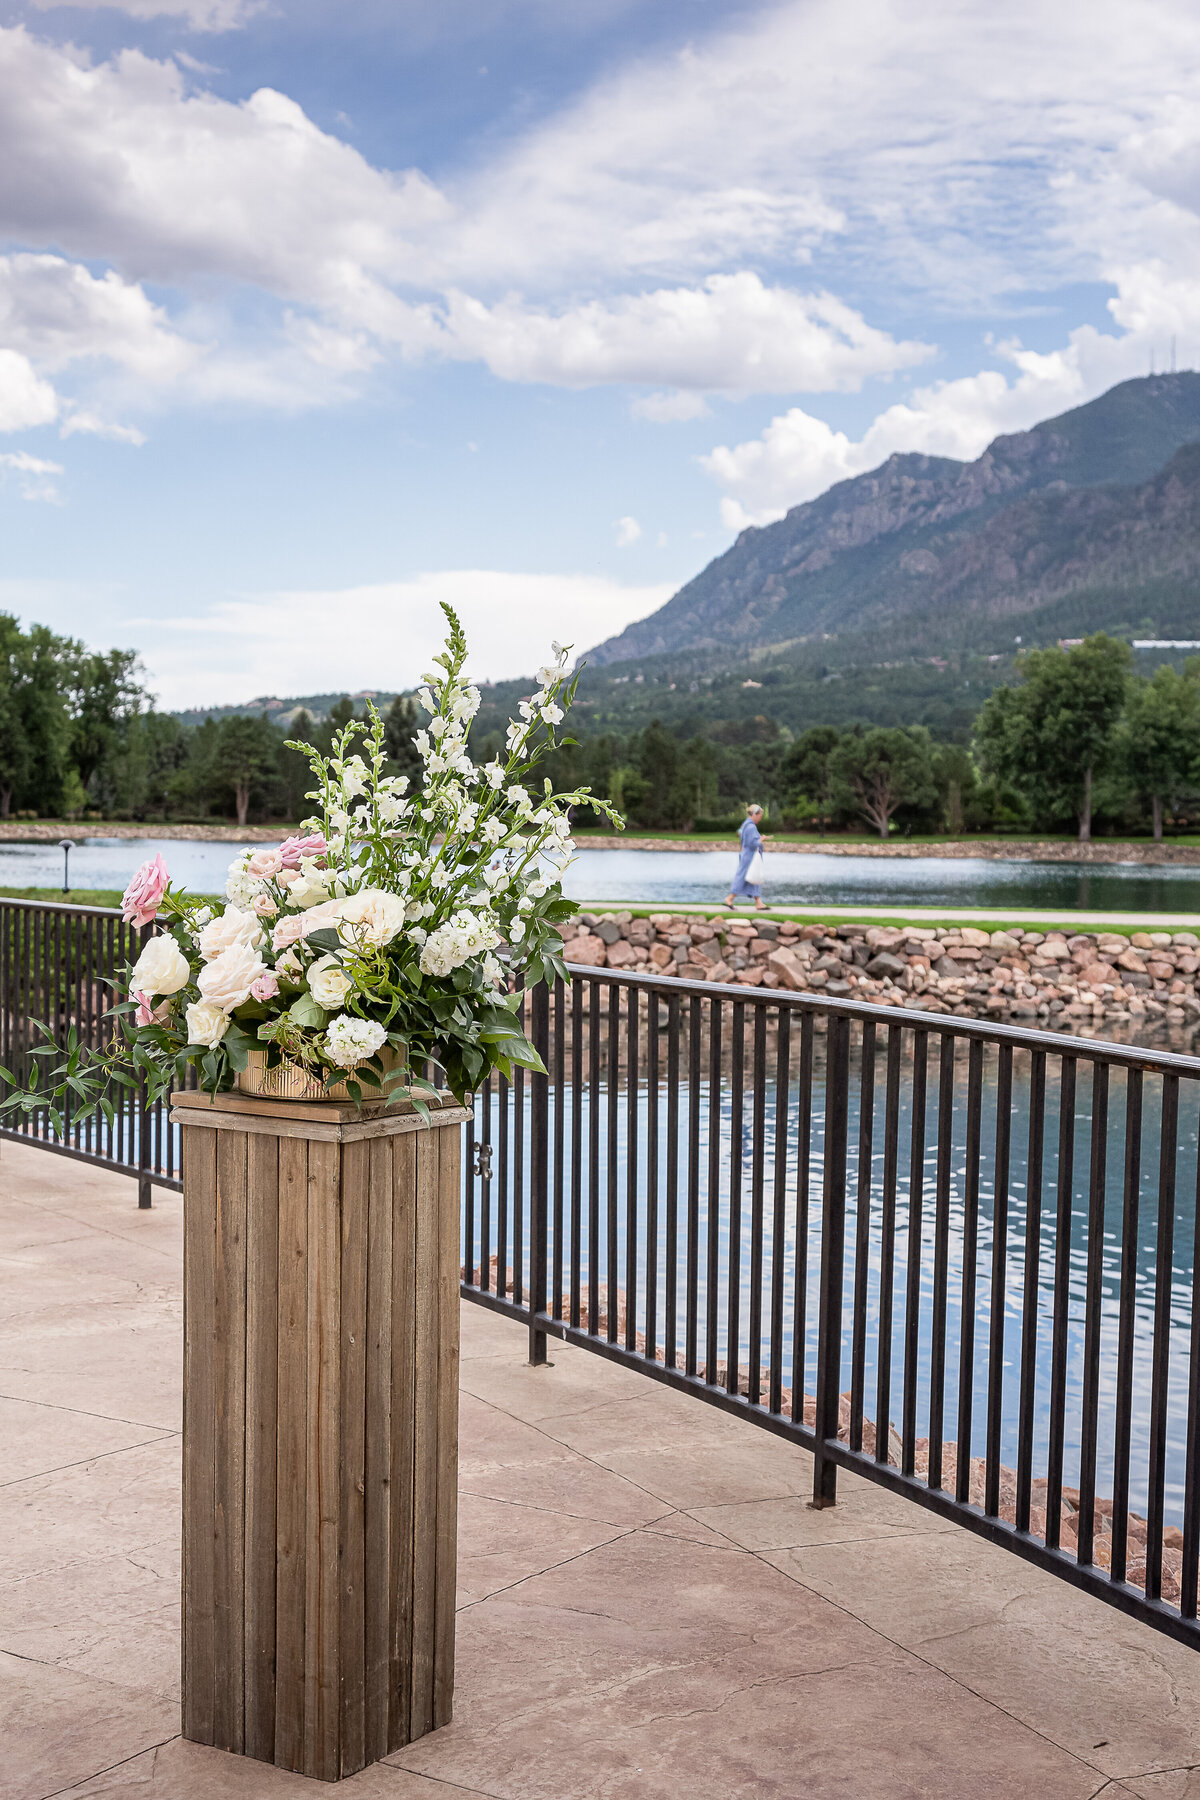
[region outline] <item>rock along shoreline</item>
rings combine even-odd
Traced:
[[[1062,1029],[1118,1025],[1142,1035],[1154,1028],[1200,1026],[1200,936],[1190,931],[1117,932],[936,927],[802,924],[719,914],[705,918],[660,912],[639,918],[626,911],[582,912],[563,926],[565,959],[569,964],[752,987],[778,988],[924,1011]]]

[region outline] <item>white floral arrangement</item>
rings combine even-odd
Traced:
[[[567,649],[559,645],[507,731],[505,755],[477,768],[467,740],[481,697],[463,674],[467,645],[456,615],[445,606],[450,636],[418,695],[428,721],[415,738],[424,770],[418,791],[386,771],[383,724],[374,706],[336,735],[329,758],[301,743],[315,776],[313,816],[279,846],[242,852],[230,865],[224,906],[216,909],[173,889],[161,855],[139,869],[124,896],[124,918],[137,925],[160,924],[127,974],[126,996],[113,1007],[114,1041],[106,1050],[89,1052],[72,1032],[65,1049],[49,1040],[35,1051],[43,1075],[5,1105],[48,1108],[59,1131],[67,1097],[76,1123],[97,1106],[111,1116],[110,1084],[145,1084],[151,1102],[197,1067],[201,1088],[214,1093],[230,1088],[253,1051],[265,1052],[269,1068],[285,1062],[328,1088],[345,1081],[354,1099],[430,1088],[424,1069],[435,1064],[460,1099],[492,1072],[542,1067],[522,1028],[515,985],[565,974],[557,925],[574,910],[562,894],[561,876],[573,852],[569,808],[585,803],[621,823],[588,789],[555,793],[546,778],[538,792],[533,771],[553,745],[579,678],[567,675]]]

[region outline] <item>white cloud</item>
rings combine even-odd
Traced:
[[[31,0],[38,11],[55,11],[64,5],[91,10],[115,10],[137,19],[152,19],[162,17],[179,18],[189,29],[200,32],[221,32],[237,28],[255,13],[264,10],[265,0]]]
[[[913,342],[899,343],[828,293],[801,294],[786,288],[766,286],[752,271],[710,277],[698,287],[658,290],[606,302],[594,301],[555,315],[509,300],[491,307],[460,293],[451,295],[446,318],[446,353],[480,359],[502,379],[582,386],[602,382],[639,383],[667,382],[678,388],[748,392],[822,391],[858,388],[865,377],[912,366],[928,358],[932,347]]]
[[[52,385],[40,377],[27,357],[12,349],[0,348],[0,432],[16,432],[53,422],[58,415],[59,399]]]
[[[598,576],[530,574],[482,570],[453,570],[418,574],[410,579],[342,590],[290,590],[221,601],[203,616],[170,621],[154,618],[125,620],[118,631],[137,629],[152,685],[166,707],[242,702],[263,693],[291,694],[377,686],[386,689],[415,685],[441,646],[445,627],[439,604],[444,599],[460,613],[471,645],[470,668],[476,679],[510,679],[535,669],[555,637],[563,638],[566,619],[577,648],[592,644],[659,608],[674,590],[670,583],[628,587]]]
[[[0,333],[40,371],[91,356],[111,360],[134,391],[267,405],[325,404],[353,394],[385,355],[475,358],[506,380],[576,386],[602,382],[647,386],[636,412],[656,420],[702,416],[703,393],[841,391],[921,361],[927,349],[871,324],[873,293],[945,313],[999,304],[1029,288],[1108,279],[1120,285],[1115,324],[1144,311],[1140,276],[1155,307],[1200,275],[1200,12],[1174,0],[1095,0],[1086,12],[1018,0],[1000,15],[972,1],[777,0],[737,24],[619,66],[549,118],[459,164],[440,187],[419,170],[382,170],[271,88],[232,102],[202,88],[203,70],[125,50],[100,63],[17,28],[0,28],[0,235],[44,253],[7,259],[41,308],[16,327],[40,335],[37,349]],[[248,16],[243,0],[122,0],[124,11],[224,29]],[[856,455],[797,425],[802,468],[837,468]],[[249,287],[273,299],[242,329],[213,297]],[[184,295],[184,328],[147,299],[142,282],[172,285]],[[916,404],[945,432],[954,398]],[[750,510],[780,503],[781,488],[736,500]],[[78,412],[106,418],[111,408],[77,396]],[[112,265],[95,276],[83,259]]]
[[[22,452],[2,452],[0,456],[0,482],[9,471],[18,476],[20,496],[27,500],[57,503],[61,497],[52,480],[45,478],[63,474],[62,465]]]
[[[642,526],[634,516],[626,515],[615,521],[615,540],[618,547],[623,548],[631,546],[643,536]]]
[[[81,409],[72,411],[62,425],[60,435],[64,438],[81,434],[100,436],[115,441],[140,446],[146,443],[146,435],[137,428],[107,420],[95,413]]]
[[[176,377],[195,361],[201,350],[172,330],[162,309],[152,304],[140,286],[124,282],[113,270],[95,278],[84,265],[53,255],[23,253],[0,257],[0,343],[32,359],[43,370],[56,371],[81,358],[105,358],[148,380]]]
[[[266,87],[237,103],[192,88],[177,65],[127,50],[97,65],[77,51],[42,43],[20,27],[0,30],[0,233],[11,240],[57,245],[70,257],[104,257],[131,279],[183,284],[199,276],[220,276],[351,314],[387,304],[387,290],[375,295],[377,281],[415,272],[406,234],[447,214],[447,203],[421,174],[377,171],[355,149],[317,128],[293,99]]]

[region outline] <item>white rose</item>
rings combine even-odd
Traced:
[[[198,938],[198,946],[204,961],[209,961],[235,945],[256,946],[264,940],[257,916],[252,912],[232,906],[205,925]]]
[[[333,955],[326,955],[314,961],[308,972],[308,986],[313,999],[323,1008],[330,1010],[340,1007],[353,985]]]
[[[197,983],[202,998],[229,1012],[246,1001],[253,983],[266,972],[266,965],[260,956],[246,944],[236,943],[212,959],[201,971]]]
[[[329,874],[316,868],[314,859],[305,857],[302,861],[300,876],[290,886],[289,899],[292,904],[301,908],[308,908],[328,901],[330,897]]]
[[[213,1048],[219,1043],[229,1028],[230,1019],[221,1007],[208,999],[189,1005],[186,1010],[186,1020],[189,1044]]]
[[[379,888],[366,888],[342,902],[339,933],[346,944],[382,946],[390,942],[400,931],[404,923],[405,905],[399,897]]]
[[[144,948],[131,973],[130,987],[147,996],[170,995],[179,991],[190,979],[190,966],[172,936],[161,934],[152,938]]]

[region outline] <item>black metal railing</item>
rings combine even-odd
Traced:
[[[537,1363],[551,1334],[636,1368],[804,1446],[814,1454],[814,1505],[833,1504],[840,1467],[917,1501],[1180,1639],[1200,1644],[1200,1306],[1196,1305],[1199,1060],[888,1007],[575,968],[572,982],[525,996],[527,1024],[550,1073],[485,1083],[468,1134],[469,1180],[464,1200],[464,1296],[522,1319]]]
[[[149,932],[126,924],[117,910],[80,905],[26,902],[0,897],[0,1060],[24,1085],[33,1066],[32,1048],[43,1040],[37,1026],[44,1023],[61,1045],[73,1025],[86,1045],[99,1048],[112,1037],[113,1022],[104,1015],[121,994],[115,984]],[[11,1115],[0,1136],[38,1143],[40,1147],[137,1177],[139,1206],[150,1207],[153,1185],[181,1191],[178,1142],[162,1102],[149,1108],[136,1090],[113,1088],[113,1122],[97,1112],[82,1124],[73,1121],[69,1104],[64,1110],[65,1136],[58,1140],[44,1111]]]
[[[1200,1060],[898,1008],[577,968],[572,983],[523,995],[526,1022],[549,1074],[486,1082],[467,1130],[462,1286],[464,1297],[522,1320],[537,1363],[551,1334],[626,1364],[803,1446],[814,1454],[814,1504],[834,1502],[838,1468],[848,1468],[957,1522],[1180,1639],[1196,1644],[1200,1556]],[[142,936],[108,909],[0,900],[0,1062],[26,1070],[36,1019],[100,1044],[115,979]],[[118,1092],[116,1121],[71,1122],[61,1143],[38,1112],[2,1134],[136,1176],[143,1206],[154,1184],[180,1190],[178,1140],[165,1111]]]

